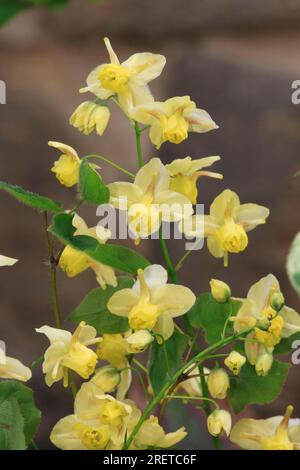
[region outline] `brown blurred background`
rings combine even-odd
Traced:
[[[82,86],[89,71],[96,65],[106,61],[106,52],[101,38],[107,34],[122,60],[131,54],[147,50],[167,55],[167,64],[161,78],[153,82],[151,87],[157,99],[162,100],[174,95],[190,94],[200,107],[206,108],[220,126],[219,130],[204,135],[194,134],[178,147],[166,144],[157,153],[165,163],[176,157],[190,155],[194,157],[221,154],[222,160],[215,170],[224,172],[224,181],[201,180],[199,187],[199,200],[208,206],[215,196],[227,187],[237,191],[244,202],[256,202],[270,207],[271,215],[266,225],[251,233],[249,247],[244,253],[231,257],[229,268],[224,269],[221,261],[211,257],[206,249],[192,255],[180,274],[180,281],[192,287],[196,293],[207,290],[210,277],[220,278],[230,283],[235,296],[244,296],[250,285],[271,271],[279,278],[288,305],[300,309],[299,301],[289,285],[285,271],[285,260],[291,240],[300,227],[299,214],[300,180],[291,176],[300,168],[300,107],[291,103],[291,82],[300,78],[300,0],[271,0],[246,2],[239,0],[107,0],[101,5],[88,4],[85,0],[73,0],[67,9],[54,12],[39,10],[28,11],[13,20],[0,31],[0,78],[7,84],[7,105],[0,105],[1,179],[64,202],[66,207],[71,207],[75,192],[61,187],[50,171],[57,152],[47,147],[47,140],[58,140],[74,146],[81,155],[98,152],[111,158],[133,171],[136,167],[134,139],[128,123],[117,109],[103,138],[85,137],[68,125],[68,117],[82,99],[77,90]],[[40,215],[20,205],[2,193],[0,197],[0,253],[20,259],[14,268],[2,268],[0,272],[0,338],[6,341],[8,354],[29,364],[45,350],[46,342],[43,337],[34,333],[34,328],[52,322],[49,286],[49,276]],[[37,441],[44,448],[51,447],[48,440],[49,430],[59,418],[71,412],[70,392],[61,393],[61,383],[48,390],[41,378],[41,370],[36,368],[31,384],[44,417]],[[59,274],[59,293],[61,308],[64,318],[95,285],[94,274],[87,272],[72,280]],[[183,448],[209,448],[211,442],[203,428],[201,414],[185,416],[182,407],[176,406],[173,410],[170,428],[187,423],[191,436],[182,444]],[[284,393],[276,402],[268,407],[256,407],[250,411],[253,416],[269,416],[280,413],[290,401],[300,416],[299,391],[299,370],[295,366]],[[153,241],[143,243],[142,248],[153,261],[161,261],[158,244]],[[103,176],[106,182],[123,177],[103,164]],[[171,243],[172,255],[175,261],[182,255],[183,243]],[[148,158],[155,155],[146,135],[144,141],[144,155]],[[95,222],[94,209],[86,213]]]

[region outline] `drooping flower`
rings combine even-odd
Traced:
[[[166,448],[171,447],[175,445],[186,437],[187,433],[184,427],[180,428],[176,432],[166,433],[163,428],[159,425],[157,417],[151,415],[142,425],[135,438],[132,448],[139,449],[146,449],[150,447],[159,448]]]
[[[300,315],[294,310],[284,305],[279,311],[274,310],[271,305],[280,292],[280,286],[278,281],[274,275],[270,274],[260,280],[251,287],[248,292],[247,297],[243,302],[237,314],[234,318],[234,330],[237,332],[248,326],[254,326],[254,332],[249,335],[249,343],[255,340],[265,348],[272,352],[273,347],[280,342],[282,338],[286,338],[299,331],[300,331]],[[255,364],[259,353],[262,351],[257,347],[253,346],[256,350],[256,354],[251,357],[251,363]],[[248,349],[252,347],[248,344]]]
[[[238,195],[227,188],[218,196],[214,200],[210,208],[210,215],[204,216],[204,230],[207,241],[208,248],[211,254],[217,258],[224,258],[224,265],[228,266],[228,253],[238,253],[245,250],[248,244],[248,238],[247,233],[259,225],[264,223],[269,214],[269,210],[265,207],[254,204],[241,204]]]
[[[227,436],[229,436],[232,422],[230,413],[228,411],[220,409],[217,409],[209,415],[207,419],[207,424],[208,430],[211,435],[215,437],[220,436],[224,431]]]
[[[222,399],[226,398],[228,390],[230,386],[229,376],[225,370],[221,368],[217,367],[217,368],[213,369],[208,376],[207,383],[208,388],[210,395],[214,398],[218,399]]]
[[[54,173],[61,184],[67,187],[71,187],[77,184],[79,179],[79,169],[81,161],[75,149],[72,147],[62,143],[53,141],[49,141],[48,145],[57,149],[62,153],[59,158],[54,164],[51,170]]]
[[[85,101],[79,105],[73,113],[70,118],[70,124],[86,135],[90,134],[95,130],[98,135],[102,136],[107,126],[110,116],[110,112],[108,106],[101,106],[91,101]]]
[[[13,266],[19,260],[12,258],[2,255],[0,255],[0,267],[7,266]]]
[[[177,96],[162,102],[153,102],[142,104],[134,109],[131,114],[133,119],[150,127],[150,132],[149,134],[151,142],[159,149],[164,142],[168,141],[175,144],[179,144],[188,137],[188,132],[196,132],[200,133],[207,132],[218,127],[207,112],[205,110],[196,108],[195,102],[191,101],[190,96]]]
[[[284,416],[279,416],[266,419],[242,419],[235,424],[230,435],[230,440],[244,449],[253,450],[300,450],[300,419],[289,419],[293,411],[293,406],[288,406]]]
[[[111,312],[117,315],[128,317],[130,327],[134,330],[141,330],[146,329],[151,330],[161,335],[166,339],[173,335],[174,325],[173,318],[184,314],[191,308],[195,301],[195,296],[189,288],[179,285],[167,284],[168,273],[161,265],[152,265],[143,270],[138,270],[138,278],[133,287],[120,290],[114,293],[108,302],[107,307]]]
[[[184,393],[189,397],[199,397],[203,396],[203,392],[200,378],[195,371],[196,370],[186,370],[185,373],[187,375],[187,379],[181,382],[180,383],[176,389],[177,392],[177,390]],[[205,377],[206,383],[210,371],[208,368],[204,367],[203,371],[205,375]],[[183,401],[184,403],[184,398]]]
[[[94,94],[103,101],[116,94],[120,106],[126,114],[130,115],[130,111],[134,107],[154,100],[149,89],[148,83],[158,77],[161,73],[165,64],[166,60],[164,56],[147,52],[143,53],[137,53],[131,56],[125,61],[121,63],[113,50],[108,38],[104,38],[104,42],[110,58],[110,62],[96,67],[87,77],[87,86],[79,91],[82,92],[90,92]]]
[[[6,356],[5,352],[0,346],[0,378],[9,379],[13,379],[25,382],[29,380],[32,376],[31,369],[22,364],[22,362],[12,357]]]
[[[223,175],[213,172],[207,171],[203,171],[203,168],[207,167],[220,160],[219,156],[208,157],[197,159],[193,159],[189,156],[181,159],[176,159],[171,162],[172,163],[165,165],[171,176],[170,188],[173,190],[182,194],[188,198],[192,204],[196,204],[198,195],[197,184],[198,179],[202,176],[206,176],[215,178],[222,179]]]
[[[224,363],[228,368],[234,375],[238,375],[241,369],[246,362],[246,358],[242,355],[236,351],[231,351],[231,353],[225,358]]]
[[[262,351],[258,356],[255,362],[255,369],[258,376],[266,376],[269,372],[271,369],[273,362],[273,354],[267,351]]]
[[[116,182],[108,185],[110,192],[110,202],[117,208],[127,210],[129,228],[138,242],[141,238],[145,238],[158,230],[163,221],[171,222],[180,220],[185,216],[191,215],[193,211],[191,203],[185,196],[170,189],[170,175],[159,158],[153,158],[139,170],[135,178],[134,183],[124,182]]]
[[[97,281],[102,288],[105,289],[107,284],[115,287],[117,284],[117,280],[113,268],[95,260],[87,255],[85,253],[75,249],[72,246],[68,245],[64,248],[59,260],[59,266],[69,277],[73,277],[90,268],[95,272]],[[110,231],[102,227],[96,227],[88,228],[84,220],[76,214],[75,214],[72,221],[73,226],[76,228],[74,235],[86,235],[95,238],[102,244],[105,244],[110,235]]]
[[[37,332],[45,334],[48,338],[50,342],[50,346],[46,351],[44,356],[43,369],[46,384],[50,387],[54,383],[63,379],[64,386],[68,387],[68,368],[74,371],[83,378],[88,379],[94,371],[97,363],[97,356],[95,352],[88,347],[99,342],[99,338],[96,338],[97,332],[93,327],[81,322],[73,334],[68,331],[47,326],[36,329]]]

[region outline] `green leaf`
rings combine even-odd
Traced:
[[[41,414],[39,410],[36,407],[34,402],[33,393],[31,389],[19,382],[8,380],[10,381],[0,382],[0,406],[5,403],[9,400],[13,399],[17,401],[20,412],[22,417],[23,423],[22,427],[25,437],[26,442],[28,445],[33,438],[37,431],[40,424]]]
[[[17,0],[1,0],[0,11],[0,25],[2,25],[15,16],[15,15],[29,7],[29,5]]]
[[[24,431],[24,419],[23,419],[19,404],[16,398],[10,396],[5,400],[0,403],[0,450],[26,450],[26,445]]]
[[[187,337],[176,330],[169,339],[161,344],[158,344],[155,340],[152,344],[149,365],[149,371],[150,381],[155,394],[156,394],[161,390],[169,376],[173,374],[182,364],[182,357],[188,341]]]
[[[210,293],[205,293],[199,295],[194,305],[186,315],[191,326],[195,328],[203,327],[205,331],[205,339],[208,344],[214,344],[220,340],[225,324],[225,323],[229,316],[235,316],[241,305],[240,301],[231,299],[229,302],[222,304],[216,302],[213,298]],[[228,322],[226,333],[229,333],[232,328],[231,322]]]
[[[300,233],[298,233],[294,239],[290,248],[289,253],[287,259],[287,270],[288,276],[292,285],[298,294],[300,296]]]
[[[79,175],[79,189],[80,195],[82,200],[89,203],[98,205],[101,204],[108,203],[110,195],[108,187],[104,184],[100,176],[96,170],[87,160],[83,160],[80,166]]]
[[[117,291],[124,288],[130,288],[134,284],[132,279],[124,276],[118,278],[118,286],[116,287],[107,286],[105,290],[98,288],[93,289],[82,301],[76,309],[69,315],[68,320],[76,324],[80,323],[80,321],[84,321],[88,324],[96,328],[97,332],[100,334],[109,334],[122,333],[128,331],[129,327],[127,318],[112,314],[107,308],[107,303],[111,296]]]
[[[291,337],[281,339],[280,343],[279,344],[275,346],[273,353],[275,355],[284,355],[291,354],[294,349],[292,346],[295,340],[296,341],[300,341],[300,332],[297,332],[290,336]]]
[[[60,203],[52,200],[46,197],[37,195],[37,194],[27,191],[20,187],[1,181],[0,182],[0,190],[3,190],[15,198],[22,203],[30,207],[43,211],[47,211],[55,213],[58,213],[62,211],[62,207]]]
[[[247,362],[242,368],[239,376],[231,378],[230,388],[228,396],[231,406],[236,414],[240,413],[245,407],[246,405],[253,404],[266,404],[275,400],[280,394],[286,379],[290,365],[279,361],[274,361],[271,369],[267,376],[257,376],[254,365],[253,367]]]
[[[65,244],[84,252],[93,259],[104,264],[112,267],[120,271],[132,274],[136,274],[138,269],[145,269],[150,263],[140,254],[128,248],[113,244],[101,244],[94,238],[82,235],[74,236],[76,229],[72,224],[74,214],[67,214],[66,213],[56,215],[53,220],[53,225],[48,230]]]

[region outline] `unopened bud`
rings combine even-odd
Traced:
[[[217,437],[224,431],[228,437],[229,435],[231,430],[231,426],[232,422],[230,413],[225,410],[217,409],[207,417],[207,424],[208,430],[211,435]]]
[[[227,373],[224,369],[220,368],[214,368],[216,369],[212,370],[208,377],[207,384],[209,392],[213,398],[219,399],[223,399],[226,398],[228,389],[229,389],[230,385],[229,381],[229,377]]]
[[[101,136],[104,132],[107,126],[110,116],[110,112],[108,106],[101,106],[91,101],[87,101],[80,104],[73,113],[70,119],[70,124],[86,135],[90,134],[96,129],[97,134]]]
[[[274,293],[271,297],[270,304],[273,309],[277,312],[279,312],[283,307],[285,303],[285,300],[283,294],[280,292],[276,292],[278,293]]]
[[[214,279],[211,279],[210,283],[211,293],[212,296],[216,302],[221,303],[225,303],[230,299],[231,295],[231,290],[229,286],[225,283],[222,281]]]
[[[138,353],[144,351],[149,344],[153,341],[153,337],[149,331],[147,330],[141,330],[132,334],[126,338],[127,343],[128,341],[129,347],[129,352],[132,353]]]

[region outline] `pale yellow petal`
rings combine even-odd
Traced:
[[[247,232],[262,224],[264,224],[270,212],[268,208],[255,204],[250,203],[248,204],[243,204],[236,208],[233,212],[235,221],[242,224]]]
[[[163,266],[156,264],[148,266],[144,269],[143,274],[144,279],[149,289],[151,290],[156,288],[167,284],[168,276],[167,270]],[[138,279],[132,288],[138,296],[140,292],[140,283]]]
[[[181,194],[171,190],[164,190],[159,193],[155,196],[154,203],[159,205],[162,221],[169,221],[173,222],[181,220],[184,218],[190,217],[193,213],[193,207],[189,199],[185,196]]]
[[[143,53],[137,53],[128,58],[122,65],[130,70],[132,74],[132,80],[138,85],[144,85],[148,83],[158,77],[161,73],[164,67],[166,60],[164,56],[162,55],[147,52]]]
[[[244,449],[253,450],[261,450],[262,448],[259,440],[254,439],[261,436],[263,437],[275,435],[276,423],[273,418],[265,420],[242,419],[236,423],[231,432],[230,436],[230,440]]]
[[[115,182],[108,185],[110,193],[110,202],[117,208],[126,209],[126,200],[129,207],[131,204],[140,202],[143,195],[141,188],[137,185],[132,183],[124,182]]]
[[[67,155],[77,160],[77,161],[81,161],[80,160],[76,151],[74,148],[70,146],[60,142],[52,141],[50,141],[49,140],[48,145],[59,150],[62,154]]]
[[[284,306],[280,312],[281,317],[282,316],[284,320],[284,324],[282,332],[282,337],[286,338],[290,336],[295,333],[300,331],[300,315],[293,309],[286,306]]]
[[[109,38],[105,37],[104,40],[104,41],[107,51],[108,52],[111,63],[115,64],[119,64],[120,63],[118,58],[111,45]]]
[[[252,300],[256,304],[257,310],[260,313],[267,305],[270,300],[271,295],[276,292],[280,292],[280,287],[277,279],[273,274],[269,274],[261,279],[253,285],[251,287],[248,292],[247,297]]]
[[[0,377],[3,378],[19,380],[25,382],[29,380],[32,376],[31,370],[20,362],[19,360],[6,356],[6,359],[5,364],[0,364]]]
[[[152,158],[149,162],[144,165],[138,172],[135,178],[135,184],[145,193],[150,187],[154,195],[159,193],[164,190],[168,189],[170,180],[169,175],[166,169],[159,158]]]
[[[127,289],[122,289],[114,293],[109,300],[107,304],[107,307],[110,312],[120,316],[127,316],[132,308],[137,304],[139,300],[139,296],[130,288],[125,288]]]
[[[217,238],[212,235],[211,237],[210,234],[207,238],[207,246],[209,251],[213,256],[217,258],[221,258],[224,257],[225,253],[222,248],[222,247]]]
[[[143,124],[147,125],[151,125],[160,118],[161,115],[167,115],[165,103],[161,102],[154,101],[154,102],[149,103],[135,107],[132,111],[131,115],[133,119]]]
[[[227,189],[217,196],[211,205],[210,210],[210,215],[215,218],[217,223],[222,223],[225,215],[229,217],[232,215],[233,211],[240,206],[240,201],[238,195],[234,192],[228,189]]]
[[[187,435],[187,431],[186,433],[185,427],[182,427],[175,432],[168,433],[166,434],[165,435],[160,444],[160,447],[165,448],[173,447],[175,445],[185,438]]]
[[[53,444],[58,448],[62,450],[87,450],[85,446],[83,445],[79,436],[78,432],[76,432],[76,426],[78,426],[79,422],[78,418],[74,415],[71,415],[61,419],[54,427],[50,435],[50,439]]]
[[[8,257],[3,255],[0,255],[0,266],[12,266],[19,260],[12,258]]]
[[[165,341],[170,338],[173,334],[174,330],[174,323],[173,319],[170,315],[162,314],[158,319],[156,324],[154,328],[153,327],[153,332],[158,334],[162,336]],[[157,338],[158,343],[162,343],[161,338]]]
[[[115,287],[117,286],[117,280],[114,269],[112,267],[105,265],[104,264],[92,261],[91,263],[91,267],[94,271],[95,272],[97,281],[102,288],[105,289],[107,285],[109,285]]]
[[[45,325],[35,330],[37,331],[36,332],[45,334],[49,340],[51,344],[57,341],[62,342],[66,344],[70,343],[71,338],[72,336],[70,332],[65,330],[54,328]]]
[[[97,332],[95,328],[89,325],[85,325],[81,327],[80,330],[77,340],[81,343],[83,344],[88,343],[92,340],[94,340],[97,335]]]
[[[186,112],[184,115],[185,119],[189,122],[189,131],[201,133],[211,131],[209,130],[217,129],[218,127],[211,117],[205,110],[201,109],[194,109],[194,110]]]
[[[163,315],[168,315],[172,317],[176,317],[182,315],[188,311],[192,307],[195,302],[196,298],[192,291],[188,288],[184,286],[172,284],[167,284],[167,285],[154,289],[151,293],[151,300],[154,304],[164,306],[163,311]]]

